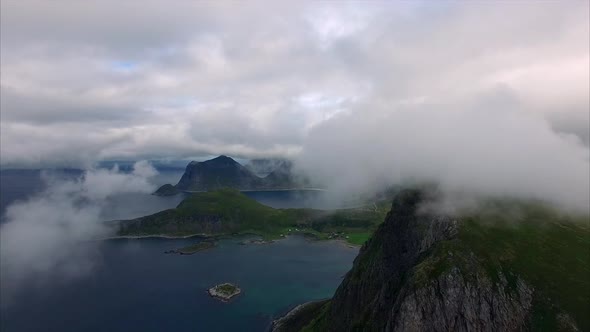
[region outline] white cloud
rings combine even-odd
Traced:
[[[531,173],[541,177],[565,178],[564,183],[574,186],[571,176],[587,165],[589,130],[589,2],[508,2],[316,3],[254,2],[247,4],[184,3],[173,6],[155,0],[138,6],[111,1],[77,4],[67,2],[3,1],[1,14],[2,114],[0,152],[2,165],[89,164],[98,159],[183,158],[202,155],[228,154],[243,157],[314,155],[318,162],[335,153],[363,160],[366,152],[402,151],[394,166],[385,158],[382,162],[399,175],[437,177],[450,182],[462,174],[469,179],[482,173],[437,173],[450,167],[472,164],[471,154],[492,164],[512,165],[515,169],[493,168],[489,191],[500,191],[497,185],[521,184],[524,191],[547,196],[548,184],[530,178]],[[429,139],[438,148],[416,145],[414,154],[399,147],[409,141]],[[320,152],[311,143],[330,132],[334,146],[320,139],[320,145],[334,150]],[[370,163],[361,180],[376,181],[370,175],[381,170],[377,163]],[[541,162],[541,156],[560,156],[561,161]],[[532,150],[536,156],[528,161],[521,158]],[[407,135],[389,134],[388,127]],[[408,116],[414,108],[420,117]],[[493,151],[480,157],[476,151]],[[450,162],[441,156],[458,156]],[[474,179],[474,188],[484,186]],[[521,173],[527,185],[518,180]]]
[[[122,173],[116,168],[111,170],[93,169],[86,171],[79,179],[69,180],[46,178],[48,185],[47,189],[26,201],[15,203],[7,208],[5,219],[0,228],[0,264],[2,304],[6,305],[22,285],[34,286],[42,285],[49,280],[58,280],[65,281],[90,272],[96,261],[98,253],[91,242],[81,245],[83,242],[110,235],[112,231],[102,222],[103,206],[106,199],[118,194],[134,192],[151,193],[155,188],[147,180],[158,174],[149,163],[142,161],[136,163],[132,172],[128,174]]]

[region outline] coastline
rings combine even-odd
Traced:
[[[118,239],[139,239],[152,238],[175,239],[185,239],[195,237],[208,238],[215,237],[207,234],[202,234],[196,233],[198,234],[182,235],[168,235],[164,234],[146,235],[130,235],[112,236],[103,238],[95,239],[95,241],[115,240]]]
[[[197,233],[198,234],[180,235],[168,235],[164,234],[148,235],[131,235],[113,236],[95,239],[90,241],[104,241],[122,239],[146,239],[150,238],[169,239],[186,239],[196,237],[204,239],[208,239],[217,238],[215,239],[225,238],[236,239],[246,235],[261,236],[253,233],[232,235],[223,234],[213,235],[209,234]],[[302,234],[291,234],[281,238],[274,239],[264,244],[270,244],[287,238],[291,236],[301,236],[310,241],[332,242],[339,245],[345,246],[352,249],[360,249],[363,245],[352,244],[343,239],[322,239],[311,237],[307,237]]]
[[[306,319],[298,316],[302,315],[306,311],[311,311],[313,312],[320,308],[330,300],[330,298],[325,299],[317,300],[302,303],[297,305],[291,309],[281,316],[278,317],[272,321],[270,327],[269,332],[293,331],[304,327],[308,323],[310,319]]]
[[[266,188],[267,189],[262,188],[260,189],[238,189],[239,192],[257,192],[278,191],[318,191],[325,192],[329,191],[327,189],[319,188],[284,188],[280,189]],[[183,193],[191,194],[193,193],[197,193],[210,192],[207,190],[194,191],[188,190],[181,190],[178,192]]]

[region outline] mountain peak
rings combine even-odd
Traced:
[[[217,164],[221,163],[230,164],[240,164],[237,162],[232,158],[224,155],[221,155],[217,157],[203,162],[204,163],[213,163]]]

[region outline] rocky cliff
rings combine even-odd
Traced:
[[[537,289],[537,284],[528,281],[534,279],[515,264],[518,252],[502,251],[507,256],[487,258],[468,241],[470,229],[465,227],[463,222],[450,217],[422,211],[421,207],[429,198],[421,191],[407,190],[399,193],[393,202],[391,211],[370,240],[366,242],[354,262],[352,270],[347,274],[331,301],[307,311],[305,316],[298,318],[296,313],[290,315],[289,320],[294,324],[275,324],[275,331],[473,331],[578,330],[579,326],[572,316],[559,305],[566,300],[548,297]],[[579,293],[588,292],[587,283],[582,280],[576,280]],[[584,294],[573,308],[589,304],[588,294]],[[584,279],[584,267],[580,268],[579,263],[573,263],[576,275]],[[588,245],[588,232],[584,230],[582,236],[581,249]],[[542,260],[541,265],[556,264]],[[289,325],[306,327],[293,329]],[[490,262],[498,260],[501,264],[496,265]],[[583,309],[577,318],[583,317]],[[513,237],[508,241],[519,241]]]
[[[204,191],[222,188],[247,189],[257,188],[262,184],[262,180],[246,168],[231,158],[226,156],[220,156],[216,158],[202,162],[192,162],[188,164],[183,175],[176,186],[177,190],[200,191]]]
[[[260,177],[253,172],[250,168],[243,166],[232,158],[223,155],[213,159],[201,162],[192,161],[187,165],[184,173],[179,181],[176,185],[166,184],[160,187],[154,194],[160,196],[169,196],[177,194],[183,191],[209,191],[224,188],[229,188],[241,190],[291,189],[297,187],[303,187],[308,183],[295,177],[292,173],[292,166],[290,162],[286,161],[278,161],[264,166],[274,166],[273,170],[264,177]]]

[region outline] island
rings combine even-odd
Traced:
[[[163,253],[170,254],[191,255],[201,251],[213,248],[217,245],[214,241],[206,240],[195,244],[177,249],[169,250]]]
[[[302,235],[312,239],[345,241],[351,245],[362,245],[384,219],[390,204],[388,200],[372,201],[362,206],[346,209],[324,210],[301,208],[277,209],[264,205],[234,189],[221,189],[213,191],[194,193],[185,198],[176,208],[166,210],[144,217],[117,222],[119,236],[189,236],[196,235],[213,238],[224,236],[259,236],[262,241],[252,241],[251,244],[262,244],[291,235]]]
[[[233,284],[229,283],[223,283],[208,289],[209,295],[222,301],[223,302],[227,302],[234,297],[241,293],[241,289],[237,286]]]

